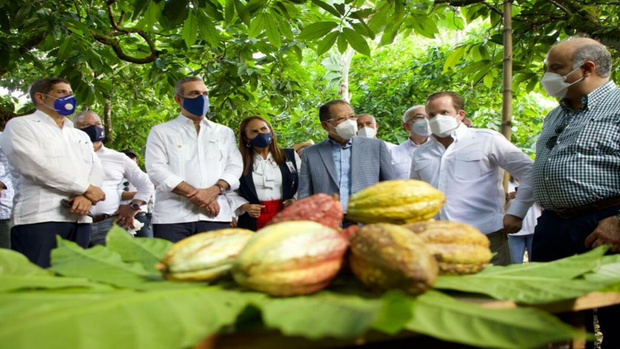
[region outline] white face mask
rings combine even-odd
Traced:
[[[428,119],[424,118],[422,118],[417,120],[411,124],[411,128],[413,132],[414,133],[419,136],[425,137],[430,135],[431,133]]]
[[[356,135],[357,131],[357,124],[355,120],[349,119],[342,122],[335,127],[335,131],[338,136],[342,138],[347,140],[351,138]]]
[[[432,118],[431,118],[429,122],[431,131],[435,136],[444,138],[450,136],[452,131],[458,127],[458,121],[455,117],[448,115],[443,114],[439,114]]]
[[[568,88],[584,79],[584,76],[577,80],[571,83],[568,83],[565,81],[568,76],[574,72],[580,69],[582,67],[578,67],[573,70],[567,74],[563,76],[559,74],[551,72],[546,72],[541,80],[541,84],[549,95],[553,97],[559,98],[563,98],[566,93]]]
[[[377,130],[374,128],[364,127],[358,131],[357,134],[359,136],[369,138],[375,138],[376,136]]]

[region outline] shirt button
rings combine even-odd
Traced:
[[[549,177],[545,177],[545,180],[549,180]]]

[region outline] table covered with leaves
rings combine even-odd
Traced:
[[[371,332],[393,335],[403,331],[411,331],[449,341],[484,347],[524,348],[540,346],[548,342],[585,337],[585,333],[564,323],[550,313],[532,306],[578,298],[595,291],[620,293],[620,255],[605,255],[605,246],[583,254],[548,263],[533,263],[503,267],[491,266],[476,274],[460,276],[439,276],[432,291],[413,297],[397,290],[374,295],[346,275],[339,276],[329,288],[313,295],[283,298],[277,298],[241,289],[225,280],[213,284],[165,281],[154,266],[172,244],[168,240],[133,238],[118,227],[108,233],[107,245],[84,250],[71,242],[59,239],[57,248],[52,251],[52,266],[49,270],[41,269],[16,252],[0,248],[0,348],[182,348],[194,346],[210,335],[233,332],[243,326],[239,321],[257,321],[267,331],[278,331],[284,335],[312,339],[353,339]],[[518,307],[494,309],[464,299],[472,294],[519,303]],[[247,314],[256,315],[249,320]]]

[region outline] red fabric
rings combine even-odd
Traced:
[[[265,226],[277,213],[283,209],[283,200],[272,200],[268,201],[263,201],[259,204],[266,206],[261,209],[261,212],[257,219],[257,230]]]

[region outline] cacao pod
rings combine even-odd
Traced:
[[[441,192],[426,182],[415,180],[390,180],[379,182],[351,195],[348,204],[347,219],[354,221],[368,224],[369,223],[383,222],[397,224],[401,224],[427,220],[435,216],[445,202],[445,195]]]
[[[429,221],[423,222],[406,224],[404,227],[417,234],[426,244],[431,253],[435,255],[438,260],[440,274],[468,274],[477,272],[483,269],[490,261],[492,256],[489,239],[476,228],[470,225],[462,223],[450,221]]]
[[[351,269],[355,276],[366,285],[372,288],[382,290],[397,288],[413,294],[420,293],[432,287],[438,273],[438,267],[435,257],[429,252],[421,239],[406,228],[396,225],[384,223],[366,225],[359,229],[353,236],[351,240],[351,252],[349,261]]]
[[[257,232],[239,254],[233,269],[233,278],[242,286],[277,296],[288,296],[312,293],[326,287],[341,267],[343,257],[348,245],[348,240],[337,231],[333,229],[312,221],[293,221],[274,224],[264,227]]]
[[[229,272],[237,255],[253,235],[254,231],[238,228],[230,228],[195,234],[175,243],[156,266],[167,280],[212,280]]]
[[[268,224],[274,224],[287,221],[293,221],[306,220],[313,221],[338,230],[340,229],[340,225],[343,218],[343,209],[338,199],[323,193],[319,193],[296,201],[275,215]]]

